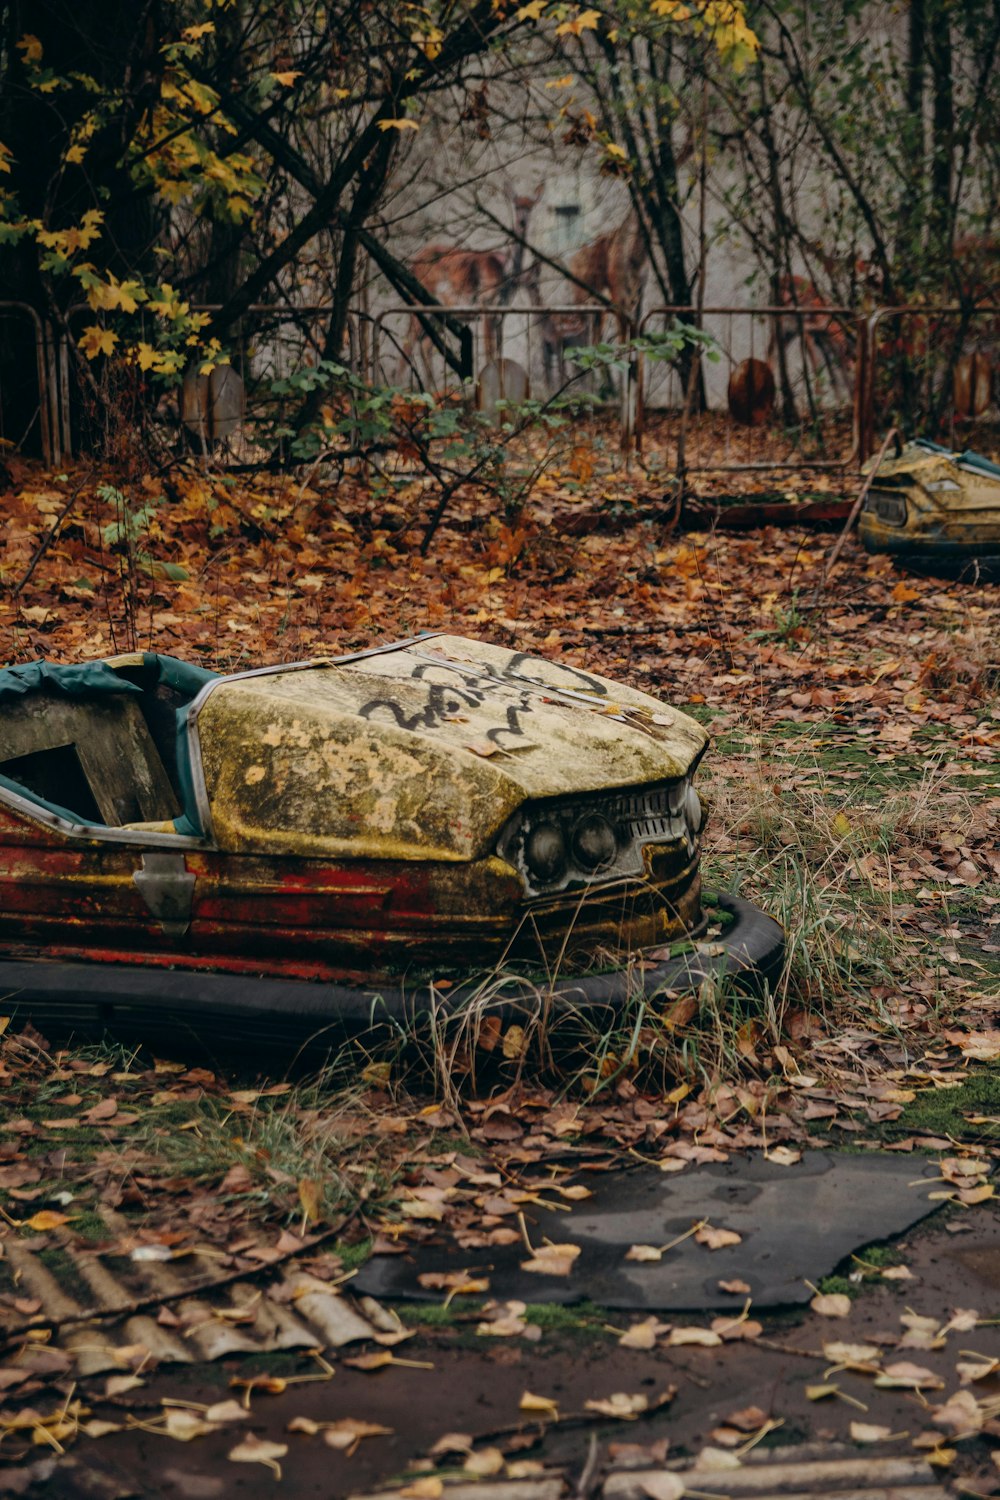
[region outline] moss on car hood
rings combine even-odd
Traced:
[[[661,782],[689,774],[707,744],[707,734],[695,721],[652,697],[567,666],[454,636],[432,636],[377,653],[223,678],[204,689],[192,715],[202,760],[213,835],[223,850],[297,853],[305,856],[470,860],[490,851],[503,824],[523,801]]]

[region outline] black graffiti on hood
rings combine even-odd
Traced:
[[[519,671],[521,664],[533,660],[526,653],[514,653],[503,669],[498,670],[487,664],[477,663],[474,669],[439,658],[417,658],[409,675],[411,680],[423,682],[427,688],[426,701],[411,713],[399,702],[389,697],[371,699],[358,710],[359,716],[369,720],[380,711],[388,713],[398,727],[411,731],[436,728],[467,708],[478,708],[495,700],[499,689],[508,700],[504,705],[506,724],[492,726],[484,736],[502,749],[505,737],[523,738],[527,732],[520,718],[531,713],[538,699],[539,690],[558,696],[563,689]],[[580,689],[596,696],[606,696],[608,690],[602,682],[577,669],[561,665],[558,670],[569,674],[584,686]],[[431,672],[448,674],[447,683],[430,680]]]

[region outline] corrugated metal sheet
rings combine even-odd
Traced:
[[[6,1259],[22,1293],[38,1299],[43,1307],[34,1322],[55,1327],[47,1348],[62,1348],[72,1357],[77,1374],[86,1376],[153,1363],[185,1363],[282,1350],[322,1350],[372,1338],[387,1341],[403,1331],[400,1321],[369,1298],[356,1299],[298,1266],[295,1261],[213,1289],[205,1284],[220,1279],[217,1260],[199,1252],[163,1262],[112,1257],[67,1245],[45,1261],[13,1238],[5,1243]],[[152,1297],[168,1310],[164,1316],[148,1304]]]

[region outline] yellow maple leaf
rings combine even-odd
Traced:
[[[43,54],[42,42],[33,34],[25,34],[17,41],[16,46],[23,52],[23,62],[28,63],[37,63],[41,61]]]
[[[204,36],[215,32],[216,28],[214,22],[209,21],[189,26],[183,29],[181,34],[184,39],[190,41],[195,41],[200,39]]]
[[[708,0],[704,7],[705,24],[711,34],[721,58],[737,72],[755,59],[759,48],[758,39],[746,21],[742,4],[735,0]]]
[[[598,23],[601,18],[599,11],[591,9],[579,13],[575,18],[566,21],[556,27],[556,36],[569,35],[579,36],[586,30],[596,30]]]
[[[616,158],[625,159],[627,154],[623,147],[613,142],[605,143],[604,149],[607,154]]]
[[[680,2],[680,0],[652,0],[651,9],[654,14],[667,19],[682,22],[691,19],[691,11],[689,6]]]
[[[558,1421],[559,1417],[558,1405],[554,1400],[533,1393],[525,1389],[519,1404],[519,1409],[524,1412],[538,1415],[548,1420]]]
[[[139,341],[130,352],[142,371],[146,371],[155,366],[158,358],[158,351],[147,342]]]
[[[393,129],[398,131],[411,130],[416,131],[419,127],[417,122],[407,119],[385,119],[378,122],[379,129],[384,132]]]
[[[9,148],[0,142],[0,171],[8,174],[12,171],[10,163],[13,159],[13,155]]]
[[[79,348],[86,355],[87,359],[92,361],[100,354],[111,355],[118,340],[118,335],[112,330],[102,328],[98,325],[92,325],[85,328],[79,340]]]
[[[289,71],[272,72],[271,77],[284,87],[290,87],[294,84],[296,79],[301,76],[301,70],[287,70]]]
[[[433,60],[441,53],[444,33],[436,27],[432,26],[428,31],[414,31],[411,35],[411,39],[424,53],[429,60]]]
[[[530,0],[527,4],[520,7],[516,13],[516,21],[531,20],[539,20],[549,0]]]

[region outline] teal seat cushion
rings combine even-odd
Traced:
[[[0,669],[0,703],[45,689],[69,697],[80,698],[111,693],[136,693],[142,691],[136,685],[123,679],[104,662],[96,662],[77,665],[59,665],[41,660]]]
[[[965,450],[958,458],[958,463],[964,467],[972,469],[992,477],[1000,478],[1000,465],[977,453],[972,450]]]
[[[203,833],[197,809],[187,730],[187,712],[191,702],[206,684],[221,675],[208,669],[157,653],[144,652],[142,669],[150,675],[146,690],[162,684],[183,696],[188,701],[176,711],[177,791],[183,811],[172,823],[177,834],[200,837]],[[141,694],[145,689],[128,680],[102,661],[73,665],[56,664],[40,661],[0,668],[0,704],[37,692],[50,692],[64,696],[83,699],[111,694]],[[85,822],[76,813],[36,796],[5,776],[0,775],[0,786],[27,797],[44,809],[76,823]]]

